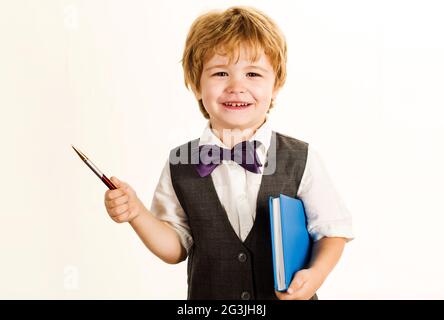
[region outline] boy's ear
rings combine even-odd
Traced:
[[[276,100],[276,98],[280,90],[280,88],[275,88],[272,93],[272,100]]]
[[[196,90],[193,90],[193,92],[197,100],[201,100],[202,98],[202,97],[201,93]]]

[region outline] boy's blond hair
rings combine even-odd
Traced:
[[[204,62],[217,53],[221,55],[227,55],[231,64],[236,53],[236,63],[239,58],[241,44],[245,44],[251,51],[251,60],[255,62],[263,49],[276,73],[274,88],[278,89],[282,87],[286,78],[287,47],[284,35],[273,21],[263,13],[256,9],[250,7],[236,6],[223,11],[212,11],[198,17],[193,23],[187,37],[182,62],[186,87],[191,88],[194,93],[200,93],[200,79]],[[200,109],[205,118],[209,119],[209,115],[205,109],[201,100],[199,100]],[[274,107],[272,102],[270,108]]]

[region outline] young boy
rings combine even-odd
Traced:
[[[272,20],[256,9],[244,7],[233,7],[221,12],[211,12],[198,17],[189,31],[183,56],[185,83],[194,93],[204,116],[209,122],[200,138],[173,149],[162,173],[154,195],[151,210],[146,209],[134,191],[127,183],[111,178],[118,189],[105,191],[105,207],[113,220],[120,223],[129,222],[146,246],[163,261],[173,264],[188,259],[188,299],[305,299],[316,298],[315,293],[339,260],[345,243],[352,238],[351,217],[332,185],[318,155],[307,143],[272,131],[267,115],[279,90],[285,82],[287,50],[284,36]],[[314,241],[312,257],[308,267],[296,273],[287,292],[276,292],[274,288],[268,198],[281,194],[301,198],[306,210],[308,229]]]

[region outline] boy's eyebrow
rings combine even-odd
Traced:
[[[204,71],[207,71],[216,68],[222,68],[227,67],[227,64],[217,64],[219,65],[210,66],[204,69]],[[270,71],[266,69],[257,65],[248,65],[248,66],[244,68],[253,68],[258,69],[264,72],[268,72]]]
[[[259,66],[255,65],[250,65],[246,68],[253,68],[258,69],[264,72],[269,72],[269,70]]]
[[[210,70],[216,68],[222,68],[228,66],[225,64],[218,64],[220,65],[215,65],[205,68],[204,71]]]

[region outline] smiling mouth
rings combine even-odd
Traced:
[[[221,104],[225,107],[225,108],[233,110],[239,109],[243,109],[247,108],[252,105],[253,105],[252,103],[244,102],[225,102]]]

